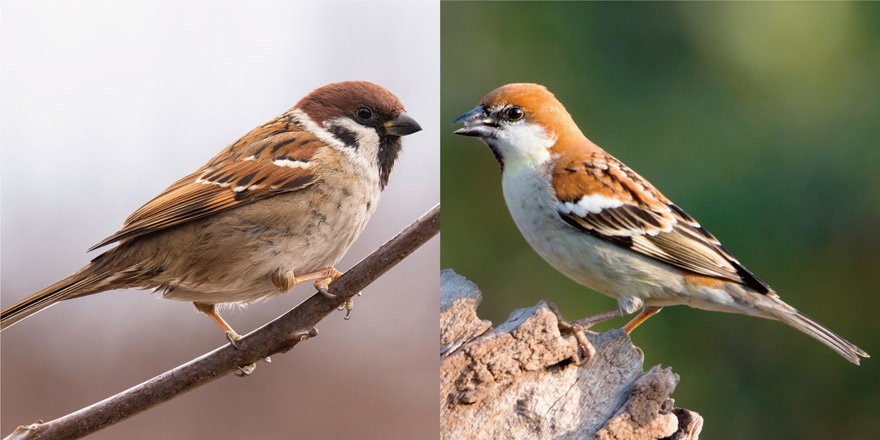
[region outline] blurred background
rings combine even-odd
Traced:
[[[3,2],[0,16],[2,184],[2,302],[3,308],[75,271],[99,253],[84,250],[117,230],[130,213],[181,177],[193,171],[242,134],[284,112],[311,90],[331,82],[356,79],[374,81],[395,93],[425,130],[404,140],[404,150],[372,222],[337,268],[346,270],[439,202],[439,3],[343,2]],[[228,376],[92,436],[96,439],[199,438],[432,438],[437,436],[437,339],[439,240],[434,239],[364,291],[349,322],[338,311],[319,324],[320,335],[263,364],[247,379]],[[146,291],[116,291],[67,302],[37,314],[2,333],[0,435],[6,436],[18,425],[57,418],[137,384],[226,343],[221,330],[187,303],[163,300]],[[242,310],[226,310],[222,314],[238,332],[246,333],[279,316],[315,292],[310,286],[301,286],[290,293]]]
[[[856,368],[819,343],[779,323],[743,316],[701,311],[682,306],[667,308],[634,331],[633,342],[645,350],[645,366],[671,366],[682,378],[674,395],[677,405],[704,415],[703,437],[717,439],[775,439],[876,438],[880,428],[880,337],[876,312],[880,303],[880,144],[880,5],[873,3],[497,3],[443,2],[441,6],[442,132],[441,164],[443,215],[441,263],[477,283],[485,295],[478,312],[498,325],[516,308],[531,307],[544,297],[556,302],[566,318],[577,319],[615,308],[616,301],[580,286],[554,270],[529,248],[509,216],[501,193],[499,168],[487,147],[477,140],[452,135],[451,120],[474,107],[492,89],[510,82],[538,82],[548,87],[566,106],[588,137],[640,173],[716,235],[745,265],[775,288],[785,300],[874,355]],[[599,332],[624,325],[626,317],[595,327]]]

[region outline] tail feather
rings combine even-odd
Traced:
[[[102,289],[97,288],[101,278],[91,275],[90,266],[86,267],[62,280],[20,301],[14,305],[2,311],[0,315],[0,331],[4,330],[16,323],[63,300],[94,293]]]
[[[774,313],[774,316],[779,320],[823,343],[849,361],[857,365],[860,365],[860,357],[866,358],[870,357],[866,352],[809,317],[794,309],[793,313]]]

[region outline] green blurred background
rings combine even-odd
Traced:
[[[880,348],[877,317],[880,274],[880,148],[880,5],[873,3],[582,3],[442,2],[441,9],[442,118],[447,122],[475,106],[488,91],[510,82],[541,82],[557,95],[589,138],[644,176],[716,235],[745,265],[773,286],[785,300],[876,356],[856,368],[819,343],[779,323],[743,316],[701,311],[682,306],[668,308],[633,332],[634,343],[645,350],[645,364],[671,366],[683,378],[674,395],[678,405],[700,412],[706,419],[702,437],[715,439],[840,438],[877,438],[880,432]],[[488,149],[477,140],[455,136],[451,125],[442,135],[441,161],[443,217],[441,263],[477,283],[485,294],[479,313],[499,324],[516,308],[532,306],[544,297],[555,301],[568,319],[576,319],[615,308],[615,301],[578,285],[555,271],[529,248],[510,218],[501,196],[499,168]],[[625,324],[625,317],[597,327],[599,332]]]

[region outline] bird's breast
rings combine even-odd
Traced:
[[[632,302],[629,298],[644,299],[669,295],[662,287],[680,283],[672,273],[663,269],[660,264],[631,252],[626,251],[612,243],[570,226],[560,218],[557,208],[557,200],[549,179],[550,173],[540,169],[508,174],[503,177],[503,188],[504,196],[512,217],[526,240],[536,252],[556,269],[576,282],[624,302]]]

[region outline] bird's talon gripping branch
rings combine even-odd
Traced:
[[[354,304],[353,301],[353,297],[349,297],[343,305],[342,307],[346,310],[345,320],[349,320],[351,317]],[[360,295],[360,292],[357,294]]]
[[[315,326],[312,329],[297,336],[299,342],[301,342],[306,340],[317,336],[318,334],[318,330]]]
[[[585,332],[588,327],[581,324],[582,321],[569,322],[563,318],[556,305],[548,301],[542,301],[551,311],[556,316],[558,327],[561,333],[569,333],[573,335],[577,341],[579,347],[583,349],[584,353],[583,357],[578,361],[579,356],[578,352],[574,355],[574,359],[577,366],[583,366],[590,362],[596,352],[594,345],[585,337]]]
[[[332,267],[327,267],[327,268],[301,276],[301,278],[310,279],[317,279],[314,284],[317,291],[327,298],[332,299],[336,298],[336,295],[329,293],[329,285],[341,276],[343,273]]]
[[[239,377],[245,377],[250,376],[253,372],[255,370],[256,366],[255,364],[251,364],[243,367],[238,367],[238,369],[234,374]]]
[[[325,297],[329,299],[335,299],[336,295],[329,293],[329,292],[325,286],[320,286],[316,285],[316,287],[319,293],[320,293]]]
[[[227,341],[228,340],[230,344],[230,345],[237,349],[239,349],[239,347],[236,342],[242,338],[242,336],[233,331],[229,331],[225,333]]]
[[[576,365],[580,367],[589,363],[596,353],[596,350],[592,343],[587,339],[584,333],[586,329],[580,325],[568,323],[569,322],[559,321],[559,327],[561,331],[566,331],[574,335],[578,343],[579,347],[583,349],[584,353],[581,359],[577,361],[577,353],[575,356]]]

